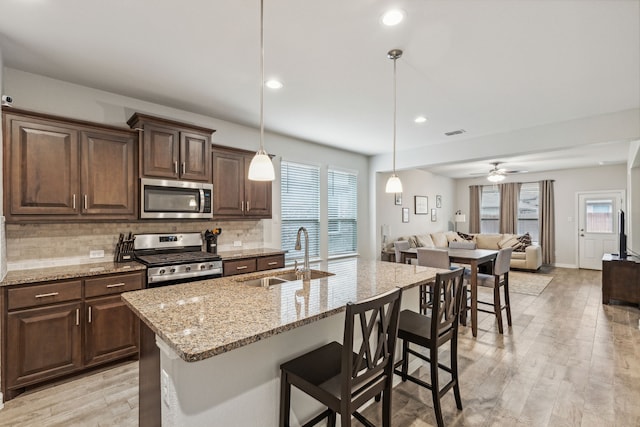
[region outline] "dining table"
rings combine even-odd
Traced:
[[[478,293],[478,266],[489,263],[493,264],[498,254],[498,250],[482,249],[467,249],[447,248],[450,261],[455,263],[466,264],[470,265],[470,272],[469,281],[471,292],[471,327],[473,336],[477,338],[477,325],[478,303],[477,295]],[[405,263],[412,258],[417,258],[417,252],[418,248],[410,248],[401,251],[401,263]]]

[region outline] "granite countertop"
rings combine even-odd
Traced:
[[[123,300],[149,327],[185,361],[192,362],[205,359],[316,321],[343,311],[347,302],[356,302],[384,292],[395,287],[410,288],[433,280],[439,269],[395,263],[349,259],[323,263],[319,269],[336,274],[327,277],[306,281],[288,281],[268,288],[246,284],[240,281],[278,274],[292,269],[274,270],[124,293]]]
[[[286,253],[286,251],[281,249],[265,248],[256,248],[254,249],[245,249],[230,251],[219,251],[218,254],[224,260],[240,259],[244,258],[264,256],[274,255],[278,255]]]
[[[0,287],[13,285],[33,283],[82,277],[108,274],[115,273],[122,273],[132,271],[145,270],[145,266],[136,262],[120,263],[108,262],[98,263],[82,264],[54,267],[50,267],[9,271],[5,277],[0,283]]]

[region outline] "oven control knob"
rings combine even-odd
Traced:
[[[170,271],[170,273],[175,273],[176,269],[175,268],[171,268]]]
[[[185,269],[185,271],[191,271],[191,267],[190,266],[186,266]]]
[[[214,265],[213,264],[209,264],[208,267],[209,269],[213,269]]]
[[[205,264],[201,264],[203,265],[200,265],[200,269],[202,270],[206,269],[206,265]]]
[[[164,271],[166,270],[162,269],[157,272],[161,275],[162,275],[166,272]]]

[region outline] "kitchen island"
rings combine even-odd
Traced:
[[[289,270],[264,272],[190,283],[123,294],[123,299],[144,323],[144,328],[155,337],[155,344],[160,350],[159,380],[160,394],[144,396],[142,384],[154,375],[153,358],[145,356],[143,343],[140,365],[141,411],[150,406],[161,407],[162,426],[276,426],[278,419],[279,391],[279,366],[282,362],[333,340],[342,341],[344,317],[335,315],[343,312],[346,302],[357,302],[399,286],[404,289],[402,307],[417,309],[418,301],[417,286],[431,281],[439,270],[419,266],[351,259],[320,264],[316,268],[333,274],[326,277],[305,281],[290,281],[267,287],[253,286],[243,282],[249,279],[273,275]],[[313,400],[294,393],[292,420],[305,421],[318,407]],[[152,424],[149,418],[141,416],[140,426]]]

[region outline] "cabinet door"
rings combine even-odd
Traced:
[[[245,171],[244,154],[214,150],[212,156],[213,178],[213,188],[214,186],[212,209],[214,216],[242,216],[244,212],[244,175]]]
[[[272,183],[269,181],[252,181],[246,178],[245,183],[245,195],[246,201],[245,212],[245,216],[261,218],[271,218],[272,212]],[[252,157],[245,157],[245,170],[248,171]]]
[[[83,214],[103,215],[110,218],[127,219],[136,219],[136,199],[135,150],[135,137],[127,133],[96,132],[81,132],[82,184],[82,210]]]
[[[81,308],[81,302],[76,302],[7,313],[7,354],[6,358],[7,368],[3,370],[7,377],[7,387],[11,388],[28,385],[46,379],[69,373],[82,367],[81,346],[81,328],[80,324]]]
[[[141,158],[141,174],[146,177],[165,178],[178,178],[179,138],[179,132],[174,129],[158,126],[151,124],[145,124],[144,126],[142,150],[140,154]]]
[[[13,215],[31,214],[36,215],[75,215],[79,213],[79,178],[78,135],[74,128],[54,125],[47,121],[6,115],[5,125],[10,131],[10,141],[5,142],[10,149],[10,181],[8,214]]]
[[[86,312],[85,343],[85,362],[88,366],[134,354],[138,351],[139,341],[139,324],[135,315],[124,303],[119,295],[88,299],[85,304]]]
[[[180,132],[180,179],[210,182],[211,178],[210,167],[210,138],[201,134],[185,132]]]

